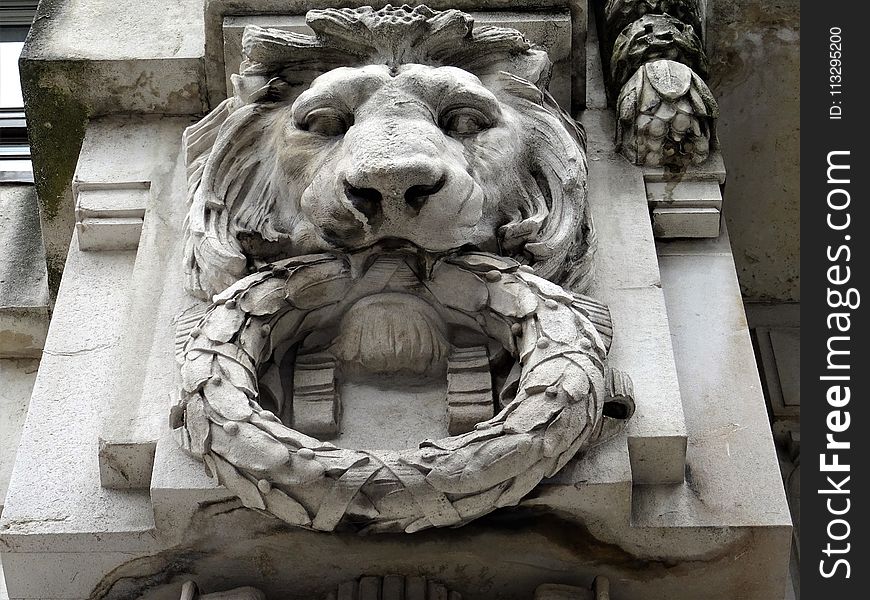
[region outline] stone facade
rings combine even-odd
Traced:
[[[74,50],[49,54],[61,32],[38,25],[25,58],[28,111],[37,118],[51,101],[69,107],[66,145],[82,145],[68,182],[41,183],[41,197],[76,222],[0,526],[10,598],[216,598],[685,599],[766,599],[782,596],[787,575],[791,527],[721,208],[725,168],[716,137],[717,103],[707,86],[702,2],[543,2],[533,17],[499,1],[353,9],[290,2],[213,0],[188,14],[203,25],[204,38],[186,27],[174,55],[158,32],[142,29],[137,49],[107,43],[83,74],[67,62]],[[36,172],[46,172],[51,151],[43,148]],[[98,24],[76,36],[101,38]],[[148,84],[121,85],[138,72]]]

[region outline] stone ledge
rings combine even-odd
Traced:
[[[49,322],[49,297],[47,271],[35,193],[31,185],[0,185],[0,358],[17,357],[39,357],[44,344]]]
[[[92,184],[76,183],[73,187],[76,198],[76,229],[79,240],[79,247],[83,250],[132,250],[137,247],[141,235],[145,212],[150,196],[150,181],[141,182],[136,181],[107,184]]]

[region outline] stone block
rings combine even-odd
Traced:
[[[128,489],[147,488],[150,482],[154,465],[154,452],[157,444],[149,440],[128,443],[110,442],[99,440],[98,458],[100,469],[100,479],[103,487],[113,489]]]
[[[76,231],[80,241],[82,250],[134,250],[138,244],[143,222],[141,218],[108,217],[110,218],[84,218],[76,223]]]
[[[96,589],[103,578],[103,574],[111,571],[132,558],[131,554],[120,552],[90,552],[85,556],[60,552],[46,552],[35,556],[27,553],[17,554],[3,554],[3,570],[7,577],[6,587],[9,599],[37,598],[41,600],[85,600],[88,596],[80,592],[76,594],[73,590]],[[27,569],[32,575],[25,577],[18,575]]]
[[[709,180],[684,180],[679,176],[672,181],[646,181],[646,195],[651,208],[680,208],[684,207],[703,208],[713,208],[721,210],[722,204],[722,197],[720,187],[717,181]]]
[[[682,481],[685,461],[686,432],[680,388],[676,374],[671,338],[662,290],[642,172],[614,152],[612,143],[614,126],[611,113],[603,110],[586,110],[582,119],[589,136],[589,174],[590,204],[598,231],[599,247],[596,256],[596,285],[591,294],[609,306],[613,320],[614,338],[609,359],[611,365],[630,375],[634,383],[636,412],[627,425],[634,483],[672,483]]]
[[[710,522],[727,517],[735,524],[789,528],[789,520],[771,433],[733,261],[730,255],[705,254],[661,256],[663,287],[665,294],[690,434],[687,455],[687,480],[682,492],[667,491],[667,487],[645,487],[635,493],[634,518],[638,523],[657,522],[664,526],[678,526],[683,519],[698,518]],[[667,511],[666,505],[680,502],[682,509]],[[700,489],[708,490],[698,498]],[[782,556],[787,562],[787,549]]]
[[[774,329],[770,331],[771,342],[776,359],[782,388],[783,405],[800,407],[800,388],[799,384],[800,364],[800,327]]]
[[[36,196],[32,185],[4,185],[0,186],[0,357],[39,357],[43,347],[49,324],[49,295],[46,262],[41,233]]]
[[[103,184],[94,184],[80,183],[75,186],[75,190],[77,197],[77,216],[81,219],[92,218],[96,219],[105,218],[128,218],[137,217],[142,221],[148,200],[150,184],[147,180]]]
[[[688,165],[685,170],[680,173],[683,181],[715,181],[723,185],[726,179],[726,169],[722,153],[717,149],[713,149],[708,160],[699,165]],[[663,167],[641,166],[644,178],[648,182],[673,182],[675,173],[669,168]]]
[[[0,417],[0,513],[2,513],[4,502],[16,455],[39,363],[37,359],[0,359]]]
[[[156,121],[152,118],[139,116],[126,118],[112,117],[92,120],[88,126],[76,168],[72,190],[75,197],[76,230],[82,250],[131,250],[137,248],[141,237],[145,212],[151,200],[153,179],[170,167],[170,162],[177,153],[178,136],[179,129],[166,126],[174,120]],[[190,122],[182,118],[181,123]]]
[[[203,502],[224,502],[232,499],[233,495],[206,471],[203,464],[179,450],[177,443],[167,430],[156,445],[154,460],[154,468],[150,478],[150,494],[155,526],[167,539],[168,543],[175,543],[181,540],[184,530]]]
[[[720,178],[725,176],[718,171],[720,158],[714,158],[707,171],[699,167],[675,174],[670,179],[661,177],[659,173],[645,169],[646,193],[650,208],[654,233],[657,239],[684,238],[715,238],[719,236],[722,199]]]
[[[492,387],[489,358],[486,347],[456,348],[448,361],[447,376],[447,396],[448,430],[452,436],[471,431],[476,424],[493,417],[495,406]]]
[[[146,373],[151,363],[144,359],[150,351],[154,335],[147,327],[154,320],[159,287],[151,277],[162,281],[171,260],[180,260],[165,243],[156,241],[155,229],[179,227],[183,218],[183,202],[168,216],[166,220],[144,222],[144,216],[150,205],[183,184],[184,173],[176,169],[182,130],[192,121],[186,117],[156,119],[139,117],[93,119],[89,124],[76,170],[74,187],[78,194],[78,214],[82,219],[78,238],[90,242],[103,240],[94,250],[112,246],[116,249],[137,248],[135,263],[124,289],[135,290],[128,305],[117,316],[123,324],[126,350],[119,355],[121,378],[119,388],[110,395],[100,424],[99,447],[100,472],[107,487],[139,487],[147,489],[155,448],[170,401],[168,393],[157,393],[141,387],[145,377],[152,377],[152,381],[175,377],[174,369],[161,366],[159,371]],[[164,356],[172,363],[173,327],[158,329],[158,338],[166,344]],[[94,233],[90,220],[103,227],[104,237],[88,235]]]
[[[295,428],[309,435],[316,436],[333,437],[338,434],[340,428],[341,406],[337,388],[335,371],[336,365],[335,360],[326,353],[297,356],[293,376],[293,423]]]
[[[630,322],[630,327],[612,347],[610,362],[612,366],[630,374],[633,383],[636,411],[626,428],[632,467],[633,481],[637,484],[674,483],[683,481],[686,446],[686,434],[682,391],[678,380],[674,354],[670,341],[670,329],[664,300],[660,288],[620,289],[618,301],[610,301],[614,322],[621,330]]]
[[[800,360],[800,327],[756,327],[755,332],[759,360],[774,418],[794,421],[800,417],[800,395],[799,382]]]
[[[121,346],[122,323],[128,297],[126,291],[135,256],[129,252],[82,253],[73,238],[68,274],[63,281],[34,387],[0,524],[4,552],[22,553],[15,559],[3,558],[8,580],[23,569],[44,576],[57,564],[51,556],[42,562],[32,553],[104,552],[126,552],[149,547],[154,539],[145,532],[153,528],[153,515],[147,491],[113,490],[101,487],[96,451],[102,422],[119,371],[118,352]],[[85,585],[84,573],[102,568],[97,561],[78,557],[79,582]],[[25,592],[9,587],[13,597],[52,597],[49,593]],[[69,587],[60,597],[85,597],[87,593],[74,594]]]
[[[715,208],[653,208],[652,213],[652,219],[653,229],[657,238],[682,238],[717,237],[720,227],[720,211]]]

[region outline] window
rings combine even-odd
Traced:
[[[35,13],[36,2],[19,0],[0,0],[0,182],[32,182],[33,178],[18,68],[18,60]]]

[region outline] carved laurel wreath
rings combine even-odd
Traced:
[[[209,471],[248,507],[265,511],[293,525],[329,532],[341,524],[365,531],[410,531],[463,524],[500,507],[515,505],[545,477],[553,475],[580,450],[608,436],[634,410],[630,398],[621,397],[622,409],[615,419],[605,415],[605,400],[613,400],[611,372],[604,366],[610,334],[604,327],[600,333],[593,322],[607,322],[606,308],[588,298],[565,291],[512,260],[488,254],[474,253],[441,258],[422,282],[443,309],[473,316],[487,336],[496,340],[517,359],[519,374],[515,394],[498,414],[469,433],[421,443],[419,447],[400,451],[377,452],[340,448],[291,429],[258,404],[257,367],[271,356],[273,344],[297,341],[329,321],[360,297],[355,287],[362,276],[353,274],[348,257],[326,254],[297,257],[266,266],[217,295],[204,314],[193,319],[180,349],[182,395],[172,415],[174,431],[183,449],[203,459]]]

